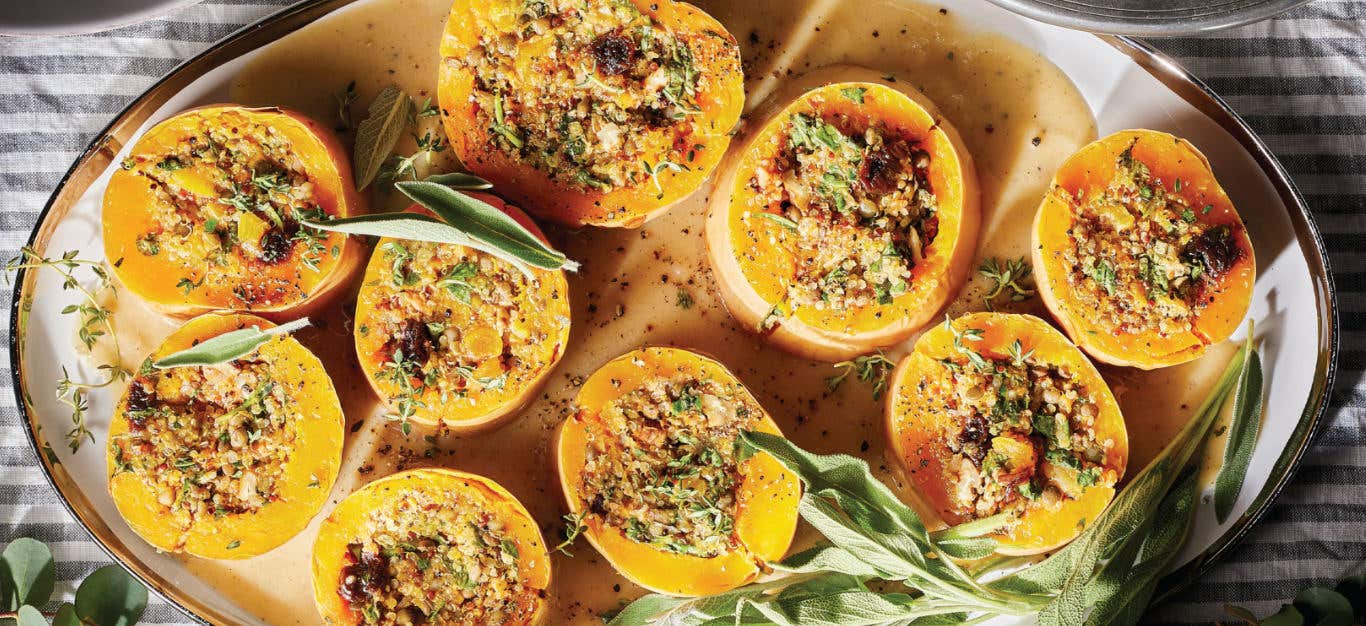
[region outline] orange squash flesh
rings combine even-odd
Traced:
[[[758,454],[740,464],[742,479],[735,489],[735,547],[710,557],[667,551],[630,538],[622,528],[609,525],[603,517],[588,511],[587,499],[594,496],[584,491],[583,477],[590,446],[609,437],[601,413],[612,402],[654,380],[676,377],[692,377],[739,385],[734,376],[719,363],[707,357],[681,349],[652,347],[633,351],[608,362],[585,381],[576,398],[577,412],[561,425],[557,441],[557,459],[561,485],[572,514],[582,515],[587,539],[624,576],[647,589],[668,594],[690,596],[714,594],[748,583],[760,575],[762,563],[780,559],[787,551],[795,531],[801,488],[799,480],[768,454]],[[763,413],[747,427],[757,431],[780,434],[773,420]]]
[[[637,227],[696,191],[723,157],[745,102],[738,44],[718,21],[692,5],[672,0],[628,0],[623,6],[634,6],[655,33],[667,33],[685,44],[692,59],[687,65],[697,78],[686,112],[637,127],[587,123],[582,135],[555,135],[553,155],[585,149],[590,156],[601,152],[632,175],[606,187],[584,184],[575,172],[588,172],[556,156],[555,164],[535,163],[537,156],[498,142],[496,115],[501,115],[505,126],[519,133],[532,132],[523,121],[534,111],[548,109],[545,102],[528,102],[527,86],[547,86],[552,96],[563,96],[593,107],[595,102],[610,103],[632,113],[642,106],[636,95],[659,93],[668,77],[663,70],[621,75],[605,70],[591,44],[581,39],[560,50],[552,23],[564,23],[599,37],[611,35],[634,55],[629,63],[647,63],[639,58],[638,21],[627,27],[604,17],[605,11],[586,11],[577,5],[551,17],[532,18],[523,0],[456,0],[452,6],[441,47],[438,93],[445,128],[455,153],[467,169],[493,182],[503,195],[538,216],[572,226]],[[529,31],[534,21],[540,33],[516,43],[515,59],[503,59],[505,70],[477,72],[467,61],[496,45],[488,39]],[[498,80],[507,84],[506,110],[490,111],[492,94],[484,84]],[[629,151],[618,139],[618,130],[637,150]],[[568,137],[582,138],[581,145]]]
[[[1127,432],[1121,412],[1107,385],[1091,362],[1057,330],[1035,316],[993,313],[972,313],[951,322],[958,333],[979,328],[981,340],[960,339],[963,344],[993,363],[1010,359],[1011,346],[1018,340],[1024,353],[1032,351],[1034,362],[1064,368],[1073,374],[1079,390],[1092,396],[1096,411],[1092,428],[1097,442],[1109,442],[1096,469],[1109,480],[1083,488],[1078,495],[1059,498],[1054,506],[1042,498],[1013,500],[1022,507],[1013,524],[993,536],[1000,541],[999,553],[1017,555],[1042,553],[1068,543],[1099,516],[1115,495],[1114,485],[1124,476],[1128,458]],[[967,425],[951,414],[948,407],[958,405],[959,391],[950,383],[949,370],[941,361],[948,359],[963,367],[973,367],[954,345],[954,334],[941,324],[927,331],[916,343],[914,351],[899,363],[892,376],[886,417],[890,447],[914,490],[913,505],[932,527],[937,523],[956,525],[980,516],[963,514],[954,505],[956,489],[954,462],[959,462],[949,445],[959,446]],[[1036,480],[1046,481],[1042,436],[1036,431],[1031,438],[1037,448],[1022,450],[1032,466],[1018,470],[1032,473]]]
[[[393,376],[393,352],[402,345],[394,319],[414,325],[432,357],[425,364],[445,363],[458,353],[462,372],[448,367],[445,375],[432,382],[415,375],[410,382],[419,387],[412,422],[467,432],[491,428],[519,410],[536,394],[564,353],[570,330],[570,304],[565,272],[531,269],[536,282],[529,288],[513,265],[485,253],[452,244],[432,244],[381,238],[370,259],[357,300],[354,337],[358,359],[373,390],[393,406],[405,394]],[[432,250],[437,255],[432,263],[419,269],[411,262],[406,269],[423,277],[415,283],[396,288],[392,244],[398,243],[406,250]],[[523,287],[510,291],[513,304],[505,310],[485,300],[499,296],[495,287],[482,283],[490,274],[481,268],[490,266],[500,276],[514,276]],[[482,264],[479,273],[461,280],[472,287],[465,303],[440,281],[464,262]],[[503,211],[544,241],[544,234],[522,211],[489,194],[470,194]],[[412,306],[423,306],[422,315],[415,315]],[[416,204],[409,211],[427,213]]]
[[[321,362],[292,336],[276,336],[251,355],[270,363],[273,380],[288,390],[289,398],[301,415],[276,491],[276,498],[249,512],[189,516],[177,513],[158,500],[158,492],[144,477],[127,470],[126,464],[139,464],[147,452],[124,449],[124,441],[137,426],[130,417],[128,390],[115,407],[108,436],[107,463],[110,476],[109,491],[121,515],[136,533],[160,550],[216,559],[241,559],[259,555],[281,545],[302,530],[322,507],[338,474],[343,440],[343,417],[336,391]],[[211,313],[194,318],[175,331],[149,357],[152,361],[223,333],[252,326],[264,329],[274,324],[253,315]],[[157,373],[137,375],[133,384],[156,379]]]
[[[492,480],[469,473],[439,468],[406,471],[377,480],[346,497],[321,524],[312,551],[311,571],[315,602],[326,624],[345,625],[366,623],[360,610],[351,606],[339,593],[344,569],[352,559],[347,546],[368,537],[369,516],[374,512],[385,509],[405,497],[425,497],[438,502],[457,502],[502,523],[501,531],[515,546],[517,576],[526,586],[526,592],[515,599],[516,610],[511,611],[504,624],[531,624],[543,622],[546,592],[551,582],[550,558],[536,522],[516,497]],[[487,593],[488,589],[476,585],[470,590],[477,594]],[[459,529],[445,529],[454,533]]]
[[[298,112],[279,108],[254,108],[225,104],[187,110],[154,126],[137,141],[121,168],[114,172],[103,199],[102,225],[106,256],[122,262],[112,264],[115,275],[130,291],[164,314],[182,316],[222,309],[251,311],[280,321],[310,314],[322,298],[348,279],[361,262],[362,244],[341,234],[300,229],[294,217],[303,211],[319,211],[329,217],[349,217],[364,212],[352,182],[348,153],[329,129]],[[250,209],[271,194],[277,198],[269,210]],[[231,162],[242,171],[232,174],[215,163]],[[271,176],[288,170],[288,185]]]
[[[968,274],[975,250],[979,225],[979,193],[973,161],[955,130],[923,95],[903,83],[888,83],[865,69],[846,68],[839,75],[864,79],[826,84],[810,90],[767,118],[724,172],[710,206],[705,229],[709,256],[723,300],[732,314],[747,327],[766,334],[771,342],[802,357],[828,361],[843,360],[900,342],[929,322],[954,296]],[[778,220],[757,218],[761,212],[782,214],[786,207],[761,194],[753,180],[782,178],[782,173],[770,171],[789,136],[790,121],[798,114],[826,120],[847,119],[846,135],[874,126],[889,140],[905,141],[929,154],[927,180],[938,206],[926,224],[938,232],[922,249],[924,258],[913,265],[903,292],[888,299],[835,307],[827,303],[795,305],[787,298],[801,268],[815,268],[827,276],[822,244],[799,244],[802,237]],[[866,226],[857,226],[857,237],[869,238]]]
[[[1249,308],[1256,273],[1254,253],[1245,227],[1227,194],[1218,183],[1205,156],[1185,140],[1166,133],[1149,130],[1125,130],[1087,145],[1061,165],[1033,223],[1033,262],[1041,298],[1066,332],[1080,347],[1100,362],[1149,369],[1180,364],[1200,357],[1209,345],[1226,340],[1238,327]],[[1189,326],[1169,333],[1147,328],[1139,329],[1121,328],[1098,313],[1093,295],[1080,293],[1069,279],[1072,269],[1063,254],[1074,245],[1072,230],[1078,218],[1078,196],[1083,202],[1103,192],[1116,174],[1119,157],[1130,148],[1134,160],[1145,165],[1169,197],[1179,198],[1190,209],[1183,218],[1197,228],[1226,228],[1236,258],[1222,274],[1204,273],[1205,288],[1192,312]]]

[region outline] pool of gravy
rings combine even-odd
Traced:
[[[313,624],[319,621],[312,600],[309,551],[320,520],[342,497],[373,479],[408,467],[445,466],[489,476],[518,496],[542,527],[548,546],[558,543],[564,506],[551,453],[554,430],[569,413],[577,385],[599,365],[628,350],[647,344],[685,347],[713,355],[739,376],[792,440],[811,451],[851,453],[868,460],[879,477],[904,490],[884,445],[883,408],[868,386],[851,378],[832,392],[825,380],[838,372],[832,365],[786,356],[738,326],[718,301],[703,250],[702,225],[710,183],[663,216],[635,230],[549,228],[551,240],[584,268],[569,276],[574,325],[566,355],[537,399],[501,429],[469,437],[416,427],[407,437],[385,415],[358,368],[351,340],[355,288],[338,296],[315,326],[297,334],[326,363],[345,409],[348,433],[341,476],[324,511],[304,532],[268,554],[237,562],[185,558],[188,568],[262,621],[274,624]],[[911,2],[812,0],[700,1],[741,43],[750,113],[797,75],[835,64],[859,65],[913,85],[927,94],[960,132],[974,158],[981,184],[983,219],[978,258],[1026,256],[1031,218],[1056,166],[1097,134],[1093,114],[1069,78],[1037,53],[1001,35],[973,30],[950,10]],[[434,97],[439,40],[449,6],[447,0],[366,0],[338,11],[260,51],[231,82],[232,100],[249,105],[280,105],[295,108],[325,123],[343,126],[336,95],[355,80],[350,129],[365,115],[365,107],[382,87],[395,84],[420,103]],[[1132,453],[1130,475],[1152,458],[1190,416],[1230,352],[1222,349],[1193,364],[1154,372],[1104,369],[1126,412]],[[548,623],[597,624],[600,616],[643,594],[582,540],[570,556],[554,554]],[[952,315],[983,309],[987,280],[975,274],[949,309]],[[137,322],[148,313],[135,306],[120,306],[115,314],[120,328],[154,328],[163,337],[172,327]],[[399,195],[378,185],[367,192],[372,212],[404,206]],[[417,166],[421,175],[457,168],[448,150]],[[1047,316],[1037,298],[999,308]],[[417,132],[440,131],[438,117],[419,118]],[[414,138],[405,137],[395,150],[405,155],[415,151]],[[893,360],[908,352],[910,341],[886,351]],[[801,529],[796,545],[814,542],[814,531]],[[138,337],[137,344],[149,350],[160,337]],[[355,130],[342,130],[339,134],[349,145]],[[759,121],[745,117],[740,132]]]

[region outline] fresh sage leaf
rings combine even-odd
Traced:
[[[929,535],[918,515],[872,474],[865,461],[846,455],[815,455],[804,451],[783,437],[765,433],[746,431],[739,436],[745,446],[769,454],[799,477],[806,489],[799,504],[799,514],[836,546],[875,569],[889,573],[891,580],[902,580],[922,591],[1004,612],[1020,612],[1035,608],[1035,598],[1008,599],[977,582],[930,540]],[[927,558],[934,553],[940,558]]]
[[[607,626],[645,626],[655,624],[669,624],[675,626],[686,626],[719,624],[754,623],[741,619],[747,599],[784,593],[796,595],[839,592],[854,589],[865,589],[859,579],[843,574],[800,574],[770,581],[748,585],[715,595],[692,598],[682,598],[659,594],[651,594],[641,597],[624,608],[609,620]]]
[[[550,247],[504,212],[489,204],[440,184],[423,181],[406,181],[396,184],[397,188],[411,199],[428,209],[447,223],[459,229],[475,240],[491,247],[489,252],[510,260],[514,259],[531,266],[546,269],[564,269],[577,272],[578,263],[570,260],[562,253]]]
[[[431,175],[425,178],[424,181],[439,184],[459,190],[487,190],[493,187],[492,183],[478,176],[464,172],[453,172]]]
[[[54,559],[48,546],[31,538],[21,537],[15,539],[7,545],[0,556],[9,580],[5,587],[8,591],[6,601],[8,610],[14,610],[23,605],[42,606],[47,603],[53,592],[56,580]]]
[[[1168,493],[1156,509],[1150,531],[1142,540],[1135,558],[1117,559],[1123,574],[1102,594],[1093,589],[1087,594],[1094,607],[1086,622],[1087,626],[1132,626],[1140,621],[1148,606],[1161,574],[1165,572],[1184,544],[1193,525],[1197,493],[1197,472],[1193,467]]]
[[[373,181],[413,116],[415,108],[411,99],[397,86],[390,85],[382,90],[370,104],[367,117],[358,125],[353,159],[353,172],[357,189],[363,189]]]
[[[831,545],[820,545],[792,555],[777,563],[771,564],[776,570],[797,573],[822,572],[836,572],[866,578],[892,579],[892,575],[876,568],[859,559],[843,548]]]
[[[16,613],[16,618],[17,626],[48,626],[47,620],[40,610],[31,605],[27,605],[20,606]]]
[[[1014,518],[1012,513],[1006,512],[967,522],[931,534],[931,541],[943,552],[954,558],[966,560],[974,560],[984,558],[994,554],[1000,543],[994,538],[985,536],[1000,530]]]
[[[119,565],[107,565],[94,571],[80,585],[75,594],[74,611],[81,621],[102,626],[134,626],[142,616],[147,604],[148,591]]]
[[[52,620],[52,626],[84,626],[77,615],[74,605],[70,603],[62,603],[58,608]]]
[[[1263,374],[1258,353],[1252,347],[1252,328],[1248,327],[1248,335],[1244,349],[1249,355],[1247,365],[1239,377],[1233,400],[1232,415],[1222,465],[1214,483],[1214,498],[1216,518],[1221,524],[1228,518],[1243,486],[1260,431],[1263,409]]]
[[[1070,544],[1041,563],[991,583],[993,589],[1016,593],[1047,593],[1058,590],[1053,600],[1039,615],[1039,624],[1073,625],[1082,622],[1089,608],[1085,598],[1085,587],[1092,579],[1099,561],[1124,551],[1125,545],[1177,478],[1178,469],[1183,468],[1205,437],[1220,409],[1225,403],[1251,354],[1245,347],[1233,356],[1210,393],[1187,424],[1149,465],[1140,472],[1115,498],[1100,518]]]
[[[953,558],[965,560],[974,560],[984,558],[993,555],[999,546],[999,541],[989,537],[963,537],[961,538],[952,538],[935,541],[935,545],[946,554]]]
[[[303,318],[264,330],[254,326],[228,332],[203,341],[196,345],[161,358],[152,362],[152,367],[158,369],[189,366],[208,366],[226,363],[248,355],[275,336],[291,333],[310,324],[309,318]]]

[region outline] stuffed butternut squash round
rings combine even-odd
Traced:
[[[454,0],[442,42],[438,90],[444,125],[455,152],[467,169],[493,182],[507,196],[536,215],[570,225],[636,227],[695,191],[723,157],[744,104],[743,78],[737,42],[718,21],[691,5],[671,0],[631,0],[585,3],[574,0]]]
[[[570,330],[570,304],[564,271],[529,268],[529,276],[511,263],[485,252],[459,245],[384,238],[379,241],[368,264],[358,299],[354,330],[358,358],[371,385],[400,420],[467,431],[490,426],[519,409],[534,395],[563,355]],[[473,194],[513,217],[538,237],[545,236],[523,212],[488,194]],[[416,206],[409,209],[420,213],[426,210]]]
[[[526,625],[540,622],[551,577],[550,559],[534,519],[511,493],[487,478],[452,470],[432,468],[407,471],[378,480],[346,497],[321,525],[313,549],[312,572],[315,601],[325,622],[332,625],[475,624]]]
[[[1008,519],[996,536],[1002,554],[1033,554],[1051,550],[1072,540],[1107,507],[1127,467],[1128,443],[1124,421],[1110,389],[1090,361],[1058,331],[1036,316],[977,312],[929,329],[893,372],[887,416],[891,449],[906,473],[922,514],[951,525],[1002,514]]]
[[[107,454],[110,492],[120,513],[134,531],[159,550],[217,559],[241,559],[258,555],[279,546],[301,531],[325,503],[338,474],[343,440],[343,418],[338,396],[321,362],[292,336],[277,335],[248,355],[220,365],[154,369],[147,365],[132,381],[115,408],[110,427]],[[149,357],[148,363],[221,334],[253,326],[264,330],[274,325],[253,315],[212,313],[196,317],[174,332]]]
[[[1089,144],[1062,164],[1034,220],[1033,261],[1041,298],[1070,337],[1096,359],[1111,364],[1150,369],[1185,363],[1201,356],[1209,345],[1228,339],[1249,309],[1256,272],[1253,248],[1241,218],[1213,174],[1207,159],[1189,141],[1151,129],[1121,131]]]
[[[924,97],[908,87],[873,82],[840,82],[810,90],[767,120],[727,169],[712,200],[705,228],[709,255],[723,301],[737,319],[789,351],[816,360],[841,360],[898,342],[928,323],[952,297],[965,279],[976,247],[979,218],[979,193],[972,161],[956,132]]]
[[[775,424],[745,388],[724,366],[706,357],[683,349],[652,347],[633,351],[608,362],[585,381],[576,398],[576,412],[561,425],[556,448],[560,480],[572,514],[582,523],[586,537],[620,573],[643,587],[662,593],[691,596],[718,593],[754,580],[765,562],[780,559],[788,549],[795,530],[801,489],[799,480],[765,452],[741,461],[737,435],[744,429],[780,434]]]
[[[313,302],[345,281],[361,260],[361,244],[338,233],[323,232],[301,225],[301,219],[321,220],[353,216],[363,211],[353,186],[347,153],[330,130],[299,113],[283,109],[218,105],[189,110],[155,125],[141,137],[111,179],[103,199],[102,225],[106,252],[121,283],[160,312],[180,316],[221,309],[250,311],[275,317],[298,317]]]

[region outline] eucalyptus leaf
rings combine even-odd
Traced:
[[[56,580],[54,559],[48,546],[31,538],[21,537],[15,539],[7,545],[0,556],[3,561],[9,584],[6,585],[8,610],[14,610],[23,605],[41,606],[47,603],[53,592]]]
[[[1306,622],[1320,626],[1350,626],[1354,625],[1353,608],[1351,602],[1336,591],[1321,587],[1311,587],[1300,592],[1294,599],[1294,607],[1303,615]]]
[[[203,341],[196,345],[161,358],[152,362],[152,367],[159,369],[189,366],[206,366],[223,364],[248,355],[275,336],[287,334],[311,324],[308,318],[303,318],[264,330],[254,326],[228,332]]]
[[[1259,621],[1255,614],[1243,607],[1228,604],[1224,604],[1224,608],[1226,612],[1247,624],[1256,625]]]
[[[562,253],[550,247],[528,229],[494,206],[440,184],[423,181],[406,181],[395,184],[397,188],[411,199],[425,207],[447,223],[461,230],[472,239],[492,247],[489,252],[510,260],[514,259],[531,266],[546,269],[564,269],[577,272],[578,264],[570,260]]]
[[[52,626],[84,626],[77,615],[73,604],[64,602],[58,608],[52,620]]]
[[[1344,577],[1333,589],[1352,602],[1354,614],[1361,620],[1366,621],[1366,574]]]
[[[431,175],[425,178],[424,181],[439,184],[459,190],[487,190],[493,187],[492,183],[478,176],[465,172],[453,172]]]
[[[1303,626],[1306,624],[1305,617],[1292,605],[1283,605],[1278,612],[1266,618],[1254,623],[1260,626]],[[1317,626],[1310,622],[1310,626]]]
[[[363,189],[373,181],[413,116],[415,108],[411,98],[396,86],[390,85],[382,90],[370,104],[367,117],[358,125],[353,156],[353,172],[357,189]]]
[[[48,626],[47,620],[40,610],[28,604],[22,606],[17,610],[16,617],[16,622],[17,626]]]
[[[134,626],[141,617],[147,605],[148,593],[145,587],[131,577],[120,565],[106,565],[94,571],[80,585],[76,592],[74,606],[76,615],[84,622],[104,626]]]
[[[1231,512],[1243,485],[1259,434],[1263,410],[1263,375],[1258,354],[1255,350],[1251,350],[1252,333],[1250,328],[1245,349],[1250,351],[1251,358],[1239,378],[1233,401],[1232,414],[1223,462],[1214,484],[1214,501],[1217,521],[1223,523]]]

